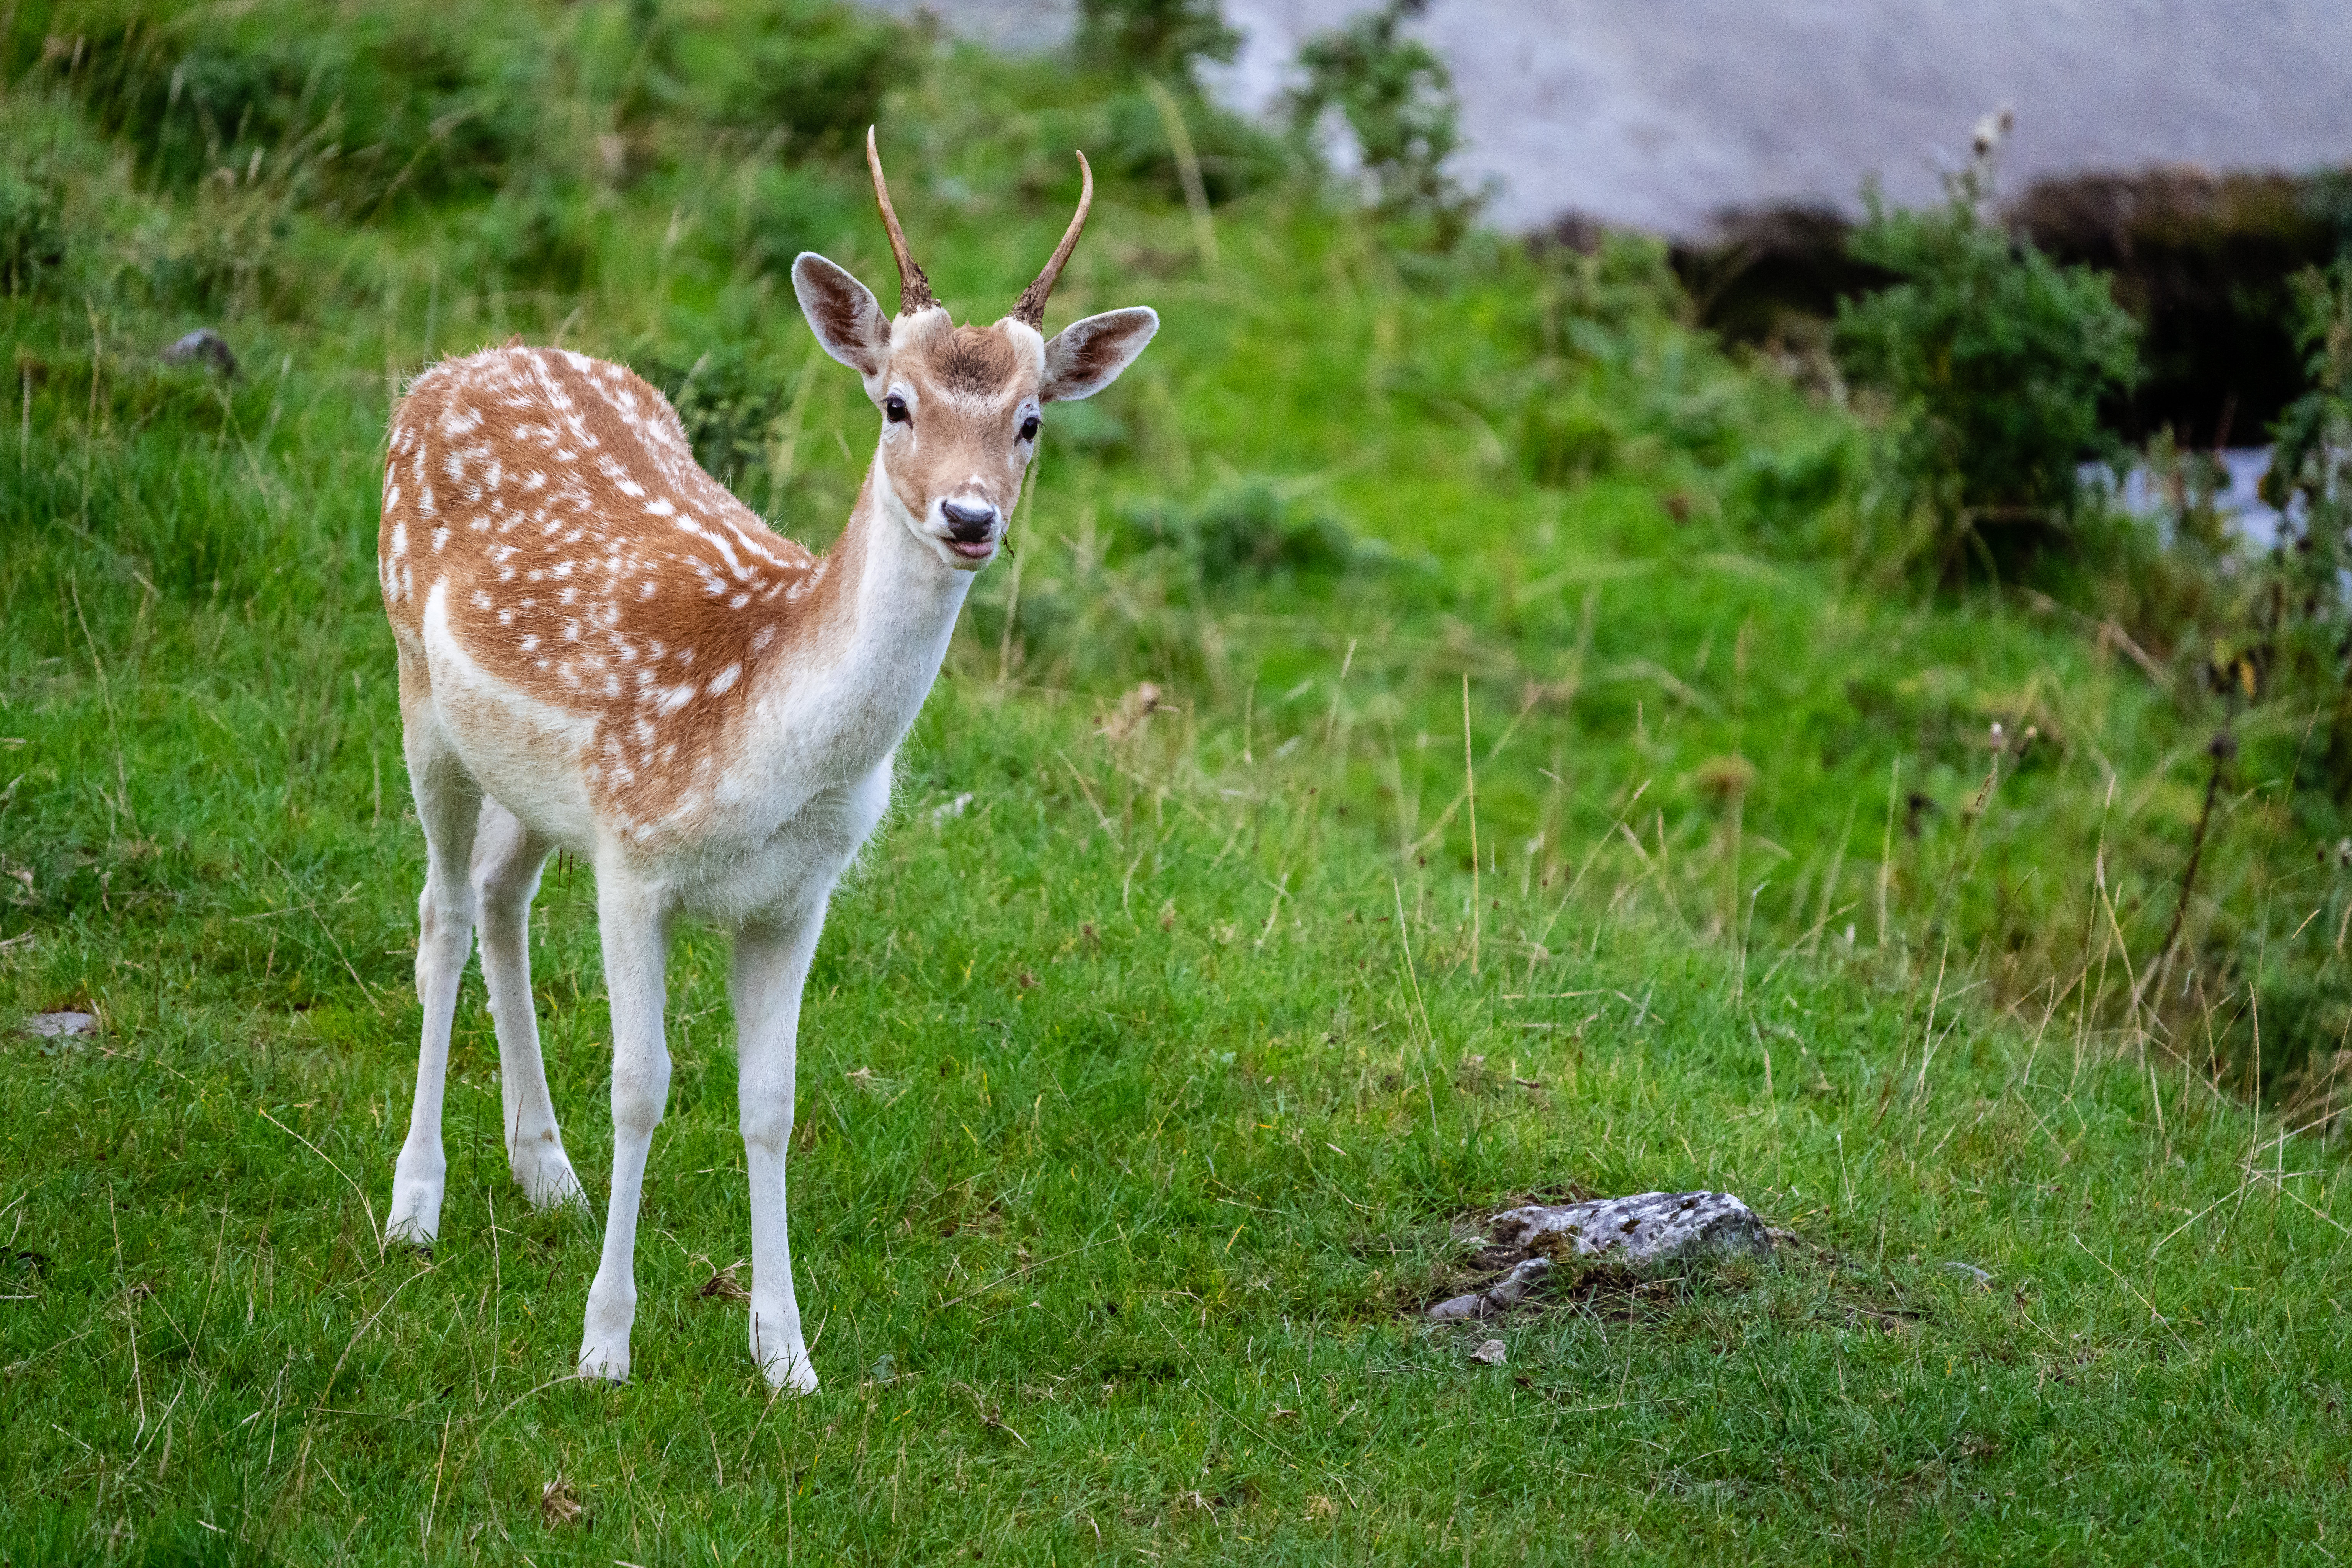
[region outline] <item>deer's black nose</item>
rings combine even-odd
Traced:
[[[962,542],[978,542],[987,539],[998,516],[994,507],[983,505],[974,506],[949,500],[941,503],[941,513],[948,522],[950,538]]]

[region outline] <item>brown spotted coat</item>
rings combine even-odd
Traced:
[[[838,616],[845,570],[775,532],[698,465],[677,415],[656,390],[625,367],[564,350],[508,346],[439,363],[420,375],[392,416],[379,543],[382,591],[400,649],[403,682],[421,696],[429,689],[422,624],[435,589],[445,590],[448,629],[464,653],[502,683],[593,724],[581,765],[598,817],[622,822],[648,822],[725,769],[761,658]]]

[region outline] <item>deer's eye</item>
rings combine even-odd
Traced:
[[[1033,414],[1027,416],[1021,426],[1019,435],[1023,441],[1034,441],[1041,428],[1041,422],[1038,416]]]
[[[910,417],[906,403],[901,397],[894,394],[886,398],[884,407],[887,421],[895,424],[908,422]]]

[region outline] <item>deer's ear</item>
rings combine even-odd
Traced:
[[[1139,356],[1159,329],[1159,317],[1150,308],[1129,308],[1095,315],[1069,324],[1045,344],[1042,401],[1072,400],[1087,398],[1107,387]]]
[[[812,251],[799,254],[791,270],[794,291],[815,336],[830,356],[869,379],[880,373],[887,356],[890,328],[871,292],[844,268]]]

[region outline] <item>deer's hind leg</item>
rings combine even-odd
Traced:
[[[448,1053],[459,984],[472,942],[477,901],[469,868],[481,799],[480,788],[440,735],[437,724],[424,704],[406,704],[404,749],[428,853],[425,882],[420,900],[415,982],[423,1013],[422,1037],[409,1131],[396,1162],[387,1237],[427,1247],[436,1238],[446,1172],[440,1128]]]
[[[530,984],[528,931],[530,907],[552,846],[529,830],[512,813],[487,796],[481,804],[472,857],[472,876],[478,900],[480,958],[499,1049],[505,1139],[512,1173],[531,1204],[542,1208],[583,1200],[583,1189],[562,1145],[546,1078]]]

